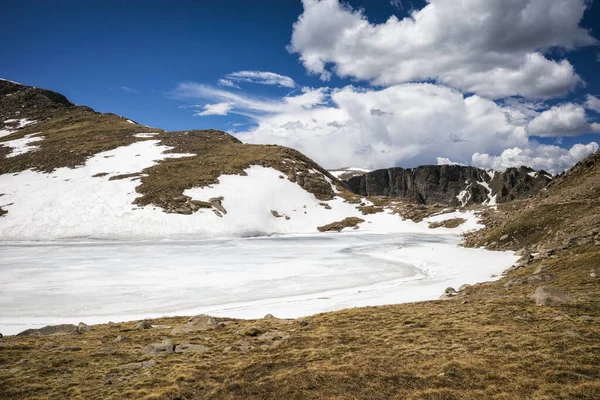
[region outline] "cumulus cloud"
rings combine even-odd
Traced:
[[[195,83],[181,83],[173,93],[177,98],[188,100],[205,100],[208,104],[194,106],[198,115],[221,115],[235,113],[250,117],[255,123],[252,128],[235,134],[239,139],[248,143],[285,145],[301,151],[328,169],[348,165],[370,169],[398,166],[409,167],[426,164],[447,163],[468,164],[501,169],[521,163],[554,171],[569,167],[584,153],[588,154],[592,146],[574,147],[567,156],[558,146],[543,147],[529,138],[531,129],[540,129],[544,123],[554,129],[571,108],[582,107],[571,104],[555,107],[560,111],[557,118],[547,118],[558,113],[553,109],[543,111],[543,104],[509,99],[501,104],[477,95],[466,95],[450,87],[427,83],[413,83],[396,85],[383,89],[367,89],[348,86],[340,89],[320,88],[304,88],[281,98],[264,98]],[[515,149],[519,150],[520,157],[513,156]]]
[[[483,149],[495,155],[510,146],[527,146],[528,140],[523,124],[514,124],[507,117],[507,109],[479,96],[465,96],[458,91],[447,87],[431,84],[417,83],[397,85],[381,90],[364,90],[351,86],[331,91],[328,103],[313,107],[297,108],[262,116],[257,119],[258,126],[252,130],[238,134],[238,138],[249,143],[271,143],[285,145],[298,149],[328,168],[350,165],[373,169],[397,165],[410,166],[435,163],[438,157],[446,157],[462,163],[470,162],[472,153]],[[519,114],[517,110],[509,110],[514,114]]]
[[[592,95],[588,94],[587,96],[586,94],[586,102],[585,104],[587,109],[594,111],[598,113],[600,113],[600,99]]]
[[[581,80],[567,60],[554,61],[545,57],[544,52],[551,48],[562,48],[568,50],[597,42],[579,24],[588,3],[584,0],[566,0],[549,2],[545,0],[429,0],[426,6],[401,20],[392,15],[385,23],[377,24],[370,23],[362,10],[355,10],[337,0],[303,0],[304,10],[294,25],[289,51],[298,54],[305,68],[311,73],[320,75],[322,80],[329,80],[332,74],[368,81],[375,85],[385,86],[414,81],[434,80],[461,90],[491,98],[500,98],[517,95],[532,98],[545,98],[563,94],[573,89]]]
[[[537,116],[528,124],[527,129],[528,134],[533,136],[548,137],[575,136],[581,135],[587,131],[591,131],[591,126],[588,124],[585,110],[583,106],[571,103],[561,105],[552,107],[548,110],[544,111]]]
[[[280,86],[281,87],[294,88],[296,85],[293,79],[273,72],[261,71],[238,71],[226,75],[225,79],[221,79],[219,83],[225,86],[236,87],[235,82],[245,82],[259,84]]]
[[[492,156],[486,153],[475,153],[472,157],[472,165],[488,169],[503,170],[509,167],[518,167],[522,165],[526,165],[538,170],[542,169],[554,174],[559,173],[567,169],[588,155],[598,151],[599,146],[596,142],[592,142],[586,145],[580,144],[576,144],[569,149],[562,148],[558,146],[550,145],[535,145],[528,148],[515,147],[504,150],[499,156]]]
[[[232,108],[233,107],[232,103],[219,103],[215,104],[207,104],[203,106],[203,111],[197,111],[193,114],[196,116],[203,116],[218,115],[222,116],[227,115]]]

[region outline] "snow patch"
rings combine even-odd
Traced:
[[[5,157],[10,158],[14,157],[33,151],[38,150],[40,146],[33,146],[30,144],[40,141],[45,138],[42,136],[35,136],[40,134],[40,132],[32,134],[26,135],[22,138],[17,139],[0,143],[1,146],[9,147],[13,150]]]
[[[159,134],[158,132],[150,132],[146,133],[140,133],[134,134],[134,137],[139,138],[151,138]]]

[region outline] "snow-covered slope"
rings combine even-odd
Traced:
[[[277,233],[317,233],[317,227],[351,217],[356,217],[366,220],[358,226],[361,231],[391,232],[398,231],[406,232],[426,230],[426,222],[416,224],[386,212],[372,215],[362,215],[356,204],[350,204],[340,196],[328,201],[320,200],[297,184],[284,177],[280,171],[267,167],[253,165],[245,170],[246,175],[221,175],[217,184],[185,190],[184,195],[205,203],[219,197],[224,213],[212,208],[202,208],[190,215],[167,213],[155,205],[139,207],[133,204],[139,195],[135,189],[140,183],[138,173],[164,159],[186,157],[191,154],[164,153],[170,148],[155,140],[145,140],[94,155],[83,166],[75,168],[60,168],[49,174],[28,170],[14,174],[0,175],[0,205],[8,213],[0,218],[0,238],[7,240],[38,240],[81,237],[124,238],[132,239],[183,236],[190,237],[253,236]],[[474,228],[474,225],[465,225],[463,229]]]

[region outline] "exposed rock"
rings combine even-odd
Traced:
[[[82,322],[80,322],[77,327],[77,332],[81,334],[82,334],[89,331],[89,329],[90,329],[88,325]]]
[[[516,285],[520,285],[524,283],[524,279],[516,278],[517,279],[512,279],[505,283],[504,286],[506,289],[510,289],[512,287]]]
[[[464,284],[459,287],[458,291],[461,292],[471,287],[473,285],[468,284]]]
[[[544,170],[534,174],[532,169],[526,167],[516,168],[508,168],[504,173],[496,172],[492,176],[482,169],[468,166],[448,165],[429,165],[411,169],[395,168],[377,170],[361,175],[352,177],[345,182],[353,192],[362,196],[382,196],[399,197],[405,200],[421,204],[439,203],[453,206],[473,204],[481,204],[489,200],[490,196],[496,196],[496,202],[504,202],[519,198],[525,198],[537,193],[552,180]],[[490,186],[491,194],[486,187],[478,182],[482,182]]]
[[[265,319],[277,319],[276,317],[271,314],[267,314],[262,318]]]
[[[542,287],[538,287],[535,291],[530,297],[538,306],[545,305],[568,303],[575,301],[572,297],[562,292],[555,288],[547,286]]]
[[[143,330],[150,329],[152,326],[151,322],[147,320],[137,322],[134,326],[134,329]]]
[[[260,335],[258,338],[260,340],[269,342],[272,341],[279,341],[285,339],[287,339],[289,336],[283,332],[279,331],[270,331]]]
[[[46,326],[42,328],[38,329],[28,329],[24,331],[17,334],[16,336],[30,336],[34,335],[39,336],[49,335],[68,334],[73,334],[78,332],[77,326],[70,324],[62,324],[58,325]]]
[[[526,266],[527,265],[534,261],[534,256],[531,254],[524,254],[515,264],[515,266],[520,267]]]
[[[341,221],[334,222],[317,228],[320,232],[325,232],[334,231],[341,232],[345,228],[351,227],[357,229],[359,223],[365,222],[363,219],[355,217],[348,217]]]
[[[453,295],[458,294],[458,293],[455,289],[451,287],[448,287],[446,288],[444,293],[446,294]]]
[[[208,347],[202,345],[188,344],[183,344],[179,345],[176,345],[174,350],[176,353],[189,352],[193,352],[202,353],[206,352],[210,350]]]
[[[211,198],[210,197],[209,202],[212,206],[213,207],[221,213],[223,214],[227,214],[227,212],[225,208],[223,207],[222,202],[225,199],[222,197],[214,197],[216,198]]]
[[[173,353],[175,348],[171,340],[165,338],[162,342],[150,344],[143,348],[143,353],[148,354],[164,354]]]
[[[114,342],[120,342],[129,341],[129,338],[125,336],[119,335],[114,339]]]
[[[174,334],[179,334],[200,331],[204,331],[214,329],[217,327],[217,321],[212,317],[208,315],[202,314],[190,318],[186,324],[182,326],[174,328],[171,333]]]
[[[283,216],[284,215],[280,215],[276,210],[271,210],[271,215],[275,217],[276,218],[282,218]]]

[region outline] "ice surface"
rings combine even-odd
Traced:
[[[511,265],[517,258],[511,253],[462,248],[457,245],[461,239],[457,234],[370,234],[350,232],[341,234],[298,235],[241,239],[185,241],[113,242],[100,241],[35,243],[0,243],[0,333],[14,334],[28,328],[61,323],[100,323],[166,316],[205,313],[217,316],[258,318],[270,313],[280,317],[296,317],[351,307],[437,299],[446,287],[488,280]]]

